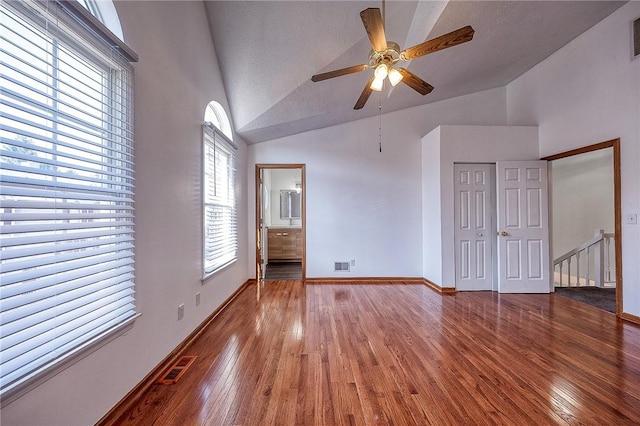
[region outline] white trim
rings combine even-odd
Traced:
[[[233,139],[232,129],[229,118],[224,108],[221,104],[215,101],[210,101],[205,110],[205,124],[209,124],[221,131],[223,135],[227,138],[230,143]],[[236,147],[233,143],[232,145],[237,149],[237,145]]]

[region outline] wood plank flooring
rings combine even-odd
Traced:
[[[459,293],[445,297],[420,284],[336,284],[304,285],[298,281],[278,281],[265,283],[257,302],[255,284],[244,290],[185,353],[199,358],[176,385],[154,385],[134,407],[123,414],[116,424],[135,425],[460,425],[623,425],[640,424],[640,327],[617,320],[613,314],[555,295],[500,295],[489,292]]]

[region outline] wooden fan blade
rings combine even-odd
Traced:
[[[418,92],[422,95],[425,95],[429,93],[433,90],[433,86],[429,84],[409,71],[403,68],[398,68],[398,70],[403,76],[402,82],[412,88]]]
[[[374,51],[379,52],[387,49],[387,43],[384,30],[384,26],[380,10],[379,8],[369,8],[359,12],[366,31]]]
[[[367,83],[365,87],[357,101],[354,107],[355,111],[356,110],[362,109],[370,96],[373,90],[370,87],[374,79],[373,75]]]
[[[370,67],[366,64],[361,64],[363,65],[358,65],[342,69],[332,71],[315,75],[310,78],[314,82],[322,81],[328,79],[362,71],[367,69]]]
[[[471,26],[467,26],[449,33],[406,49],[400,53],[401,58],[405,60],[409,60],[431,53],[473,40],[472,39],[475,32]]]

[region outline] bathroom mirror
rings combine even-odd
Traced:
[[[301,218],[301,193],[296,190],[280,190],[280,219],[297,219]]]

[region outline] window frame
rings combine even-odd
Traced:
[[[115,6],[112,1],[90,0],[75,0],[78,4],[86,9],[116,37],[120,40],[124,41],[123,33],[119,18]]]
[[[225,135],[231,145],[235,147],[233,143],[233,135],[229,118],[221,104],[215,101],[211,101],[207,106],[205,110],[205,114],[204,123],[212,125]]]
[[[117,243],[83,239],[85,237],[68,238],[74,234],[64,234],[58,237],[62,241],[74,241],[68,245],[46,246],[47,253],[67,253],[68,258],[82,260],[95,257],[97,253],[89,251],[79,256],[88,247],[105,247],[100,249],[106,255],[124,250],[130,253],[127,257],[131,269],[129,283],[118,287],[128,288],[129,294],[133,294],[135,285],[133,277],[135,270],[133,242],[134,234],[134,221],[133,198],[135,193],[133,154],[133,68],[128,63],[138,57],[130,48],[122,49],[123,41],[115,46],[105,32],[95,31],[99,26],[95,19],[87,20],[87,11],[75,1],[16,1],[2,5],[2,16],[5,9],[19,18],[15,25],[24,25],[24,30],[34,31],[47,46],[46,71],[51,67],[53,79],[45,84],[45,89],[40,96],[45,96],[45,101],[37,99],[34,91],[12,93],[14,101],[8,103],[7,111],[24,103],[24,112],[13,116],[7,112],[6,120],[17,128],[6,130],[7,138],[2,142],[10,151],[14,148],[19,150],[2,158],[10,164],[14,158],[18,161],[2,178],[7,180],[8,196],[18,197],[10,201],[17,206],[31,193],[42,187],[32,176],[50,176],[53,180],[65,179],[69,182],[58,190],[47,189],[41,191],[48,200],[43,199],[38,206],[48,212],[49,220],[64,223],[76,223],[77,229],[92,225],[99,226],[97,222],[125,214],[126,224],[118,219],[104,222],[104,229],[127,229],[126,233],[131,242],[126,249]],[[123,310],[127,315],[119,316],[89,333],[80,333],[81,338],[72,340],[72,345],[64,344],[39,356],[35,355],[29,356],[30,361],[15,369],[5,370],[2,377],[7,379],[0,390],[1,404],[5,406],[72,364],[126,331],[140,315],[133,302],[132,307]],[[57,207],[50,199],[75,200],[90,200],[94,196],[86,183],[96,182],[96,187],[114,194],[121,194],[125,186],[130,186],[130,203],[126,206],[119,200],[113,204],[101,205],[86,201],[77,206],[70,204],[69,209]],[[102,94],[88,99],[99,100],[99,116],[93,117],[99,124],[80,116],[80,106],[84,102],[77,97],[69,102],[69,91],[78,90],[79,84]],[[56,76],[60,69],[59,63],[63,61],[66,54],[70,60],[99,71],[100,79],[82,81],[70,73],[66,75],[66,80]],[[15,291],[18,296],[29,295],[22,287],[28,280],[26,271],[52,264],[51,258],[41,261],[35,260],[30,268],[14,266]],[[52,122],[41,129],[42,134],[34,133],[37,143],[31,148],[26,148],[27,142],[22,142],[20,137],[33,140],[20,130],[20,126],[33,125],[38,119]],[[17,222],[30,223],[24,211],[27,207],[13,207],[8,212],[11,219],[1,223],[7,227],[6,235],[16,235],[9,228]],[[32,63],[24,62],[22,57],[15,57],[22,65],[15,65],[13,73],[31,79],[34,69]],[[52,244],[49,235],[56,235],[45,221],[40,227],[44,233],[42,244]],[[59,310],[60,302],[38,296],[47,310]],[[68,298],[71,304],[85,310],[89,301],[78,302],[82,297],[73,295]],[[51,280],[55,287],[72,279],[57,272]],[[9,259],[32,259],[24,254],[6,254],[6,258],[2,257],[3,263]],[[33,308],[27,307],[21,317],[27,318],[40,313],[41,309],[31,312]],[[40,173],[33,171],[36,163],[44,170],[54,167],[58,170],[55,174],[44,171]],[[88,326],[85,321],[69,327],[76,333]],[[12,80],[8,75],[1,80],[9,85],[21,83],[20,79]],[[58,214],[67,215],[72,211],[71,219],[58,218]],[[68,262],[63,256],[52,265]],[[87,146],[94,145],[95,153],[90,155]],[[20,177],[24,173],[24,184],[15,183]],[[111,318],[119,308],[113,308],[108,312]],[[23,46],[15,45],[16,52],[26,50]],[[53,325],[46,330],[58,330],[61,325]],[[110,256],[103,263],[114,262],[115,257]],[[94,128],[95,134],[87,137],[90,128]],[[59,127],[67,127],[66,137]],[[123,166],[127,159],[130,158],[130,166]],[[101,306],[113,306],[106,302],[101,302]],[[66,97],[68,104],[61,100],[62,96]],[[48,31],[49,24],[56,30]],[[15,37],[24,37],[17,31]],[[105,216],[104,209],[112,212]],[[38,246],[31,244],[33,248],[39,251]],[[72,139],[63,143],[64,137]],[[98,142],[90,141],[91,138],[97,138]],[[10,324],[12,320],[8,320],[3,326]],[[21,371],[19,376],[14,375],[17,371]],[[25,368],[33,363],[35,367]],[[7,47],[7,55],[12,51]],[[101,88],[99,92],[93,84]],[[65,277],[59,281],[58,275]],[[45,148],[48,143],[52,148]],[[25,302],[18,302],[19,307]],[[125,256],[124,252],[117,256]],[[8,334],[0,338],[12,336]],[[78,13],[79,9],[86,11]]]
[[[206,122],[202,126],[202,189],[201,201],[202,207],[202,283],[206,282],[210,278],[236,262],[238,258],[238,247],[239,243],[238,234],[238,164],[237,147],[214,123]],[[227,241],[231,248],[225,246],[225,255],[230,257],[217,262],[208,262],[207,258],[209,253],[207,241],[209,237],[207,212],[209,208],[215,207],[230,208],[230,223],[231,241]],[[229,199],[208,200],[207,195],[209,185],[213,185],[214,191],[221,185],[216,179],[216,160],[214,151],[214,183],[208,182],[209,175],[207,148],[207,144],[212,144],[215,151],[215,145],[219,145],[222,151],[229,155],[230,161],[227,165],[227,178],[230,182],[226,185]],[[216,117],[220,120],[220,115],[216,112]],[[209,268],[210,263],[215,265]]]

